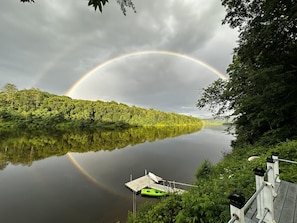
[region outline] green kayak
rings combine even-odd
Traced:
[[[159,197],[163,196],[167,196],[169,194],[166,192],[155,189],[150,188],[146,188],[141,190],[141,195],[144,196]]]

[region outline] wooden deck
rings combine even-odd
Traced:
[[[148,173],[148,174],[133,180],[126,183],[125,182],[125,186],[132,190],[133,192],[137,193],[143,189],[146,188],[151,188],[159,190],[170,193],[176,193],[180,194],[186,191],[184,190],[173,187],[167,186],[162,184],[163,180],[162,178],[152,173]]]
[[[297,185],[289,182],[284,181],[280,181],[282,182],[276,184],[276,188],[277,196],[274,200],[274,204],[275,218],[276,223],[297,223]],[[245,222],[248,223],[256,223],[259,221],[256,217],[257,213],[256,206],[256,200],[255,200],[246,214],[245,218]]]
[[[147,175],[145,175],[141,177],[133,180],[126,183],[125,186],[126,186],[132,190],[133,191],[137,193],[142,189],[146,188],[147,187],[152,187],[150,186],[156,183]]]

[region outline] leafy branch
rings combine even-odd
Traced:
[[[126,8],[132,8],[135,13],[136,13],[136,10],[134,5],[132,1],[130,0],[117,0],[118,5],[119,4],[124,15],[126,15]],[[93,6],[95,10],[95,12],[98,8],[101,13],[103,9],[103,7],[108,1],[109,0],[89,0],[88,2],[88,6]],[[35,0],[19,0],[24,3],[27,2],[31,3],[35,3]]]

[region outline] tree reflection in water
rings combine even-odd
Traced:
[[[113,151],[111,150],[124,148],[130,145],[135,145],[147,142],[147,141],[151,142],[161,140],[195,132],[200,130],[202,128],[195,126],[177,126],[168,127],[145,127],[131,128],[123,130],[118,130],[90,131],[86,130],[82,131],[71,131],[67,132],[63,131],[25,131],[3,132],[0,133],[0,169],[2,170],[10,163],[16,165],[18,164],[30,166],[34,161],[44,159],[53,156],[61,156],[66,154],[69,152],[84,152],[106,150]]]

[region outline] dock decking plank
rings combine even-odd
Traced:
[[[280,222],[281,213],[284,205],[287,194],[289,183],[285,181],[281,181],[279,185],[279,187],[277,191],[277,196],[274,201],[274,208],[275,218],[276,222]]]
[[[297,223],[297,185],[289,182],[283,181],[280,182],[282,183],[277,183],[276,186],[277,197],[274,200],[274,205],[275,221],[278,223]],[[257,210],[256,209],[256,200],[255,200],[247,212],[245,216],[245,222],[248,223],[255,223],[259,221],[256,217]]]
[[[295,210],[296,202],[297,190],[296,185],[288,182],[286,182],[288,185],[288,189],[286,195],[285,200],[280,216],[279,222],[289,223],[293,223],[294,221]]]
[[[295,202],[294,213],[294,222],[297,223],[297,202]],[[297,196],[296,194],[295,200],[297,200]]]
[[[153,180],[148,177],[148,175],[144,175],[146,176],[143,176],[134,180],[127,182],[125,185],[133,191],[137,193],[138,192],[142,189],[146,187],[148,187],[156,182],[153,181]]]
[[[249,223],[252,222],[257,222],[256,216],[257,214],[257,209],[256,200],[252,203],[251,207],[250,207],[245,215],[245,221]]]

